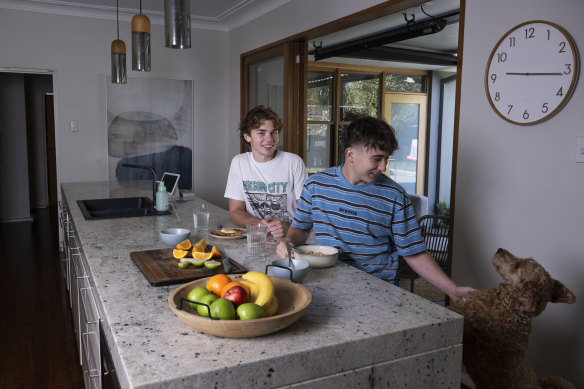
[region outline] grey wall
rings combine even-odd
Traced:
[[[570,32],[581,52],[584,48],[584,2],[577,0],[550,2],[546,0],[467,0],[465,19],[460,105],[460,126],[455,199],[453,276],[457,282],[481,288],[493,287],[501,281],[491,263],[491,257],[500,246],[522,257],[534,257],[556,278],[573,290],[577,296],[576,305],[549,304],[541,316],[534,320],[528,357],[539,375],[557,374],[568,378],[578,387],[584,387],[584,332],[581,327],[584,320],[584,250],[581,244],[584,231],[584,163],[575,163],[576,137],[584,135],[582,108],[584,104],[584,88],[581,75],[571,100],[555,117],[538,125],[528,126],[513,125],[501,119],[489,106],[484,87],[484,73],[491,50],[503,34],[516,25],[529,20],[547,20],[560,25]]]
[[[100,19],[0,9],[0,71],[12,71],[21,72],[41,70],[53,75],[55,99],[57,170],[59,182],[103,181],[107,179],[107,151],[105,77],[110,73],[110,43],[116,36],[115,19]],[[188,51],[164,48],[164,29],[162,25],[152,23],[152,71],[147,73],[131,71],[131,58],[128,54],[128,76],[133,77],[148,77],[186,79],[193,80],[194,90],[193,117],[193,176],[195,193],[212,201],[222,198],[230,157],[226,146],[229,131],[228,118],[228,83],[227,60],[228,34],[224,31],[192,28],[192,47]],[[126,42],[127,52],[131,54],[131,33],[129,20],[120,20],[120,38]],[[70,132],[71,120],[79,121],[79,132]]]

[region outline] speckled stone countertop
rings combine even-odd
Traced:
[[[311,291],[313,298],[311,304],[299,320],[282,331],[262,337],[246,339],[219,338],[199,332],[180,321],[168,306],[167,297],[177,286],[152,287],[130,257],[130,252],[166,247],[158,235],[159,230],[170,227],[193,228],[192,212],[194,201],[171,202],[171,215],[101,220],[85,220],[77,204],[76,200],[115,197],[152,196],[150,185],[143,190],[120,186],[115,182],[63,183],[64,201],[68,204],[83,252],[87,260],[106,337],[122,388],[240,388],[263,387],[324,388],[375,387],[456,388],[460,387],[460,372],[462,353],[462,317],[442,307],[342,263],[326,269],[312,269],[302,284]],[[263,271],[265,263],[276,258],[274,242],[268,246],[269,256],[262,260],[246,259],[245,240],[211,240],[219,245],[234,259],[250,270]],[[211,204],[210,226],[231,226],[227,211]]]

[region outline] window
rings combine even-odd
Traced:
[[[380,86],[381,73],[377,71],[370,72],[341,68],[337,65],[323,64],[314,64],[309,64],[307,88],[306,164],[309,174],[317,172],[326,168],[344,163],[344,147],[341,141],[342,129],[356,118],[363,115],[379,116]]]
[[[327,63],[318,62],[308,64],[306,144],[306,164],[309,174],[344,163],[344,146],[341,139],[344,128],[357,117],[364,115],[381,117],[394,127],[400,147],[391,157],[386,174],[399,183],[410,193],[424,193],[425,177],[427,82],[428,77],[426,72],[420,71]]]

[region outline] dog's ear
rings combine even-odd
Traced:
[[[553,293],[552,297],[550,301],[553,303],[566,303],[571,304],[576,301],[576,295],[569,289],[560,282],[554,279],[553,282],[554,282],[553,289]]]

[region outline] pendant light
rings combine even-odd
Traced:
[[[191,47],[190,0],[164,0],[165,33],[165,47],[183,49]]]
[[[142,14],[141,0],[140,1],[140,13],[133,16],[131,26],[132,24],[132,70],[145,71],[151,71],[151,50],[150,27],[150,21],[148,17]]]
[[[127,84],[126,67],[126,47],[124,41],[119,39],[119,13],[118,0],[116,0],[116,12],[117,34],[117,40],[112,41],[111,48],[111,73],[112,83],[121,84]]]

